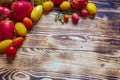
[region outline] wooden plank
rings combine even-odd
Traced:
[[[32,76],[33,74],[35,78],[37,76],[42,77],[38,75],[43,72],[44,73],[45,71],[47,75],[43,75],[44,77],[46,76],[57,77],[69,78],[84,79],[84,78],[80,76],[88,77],[88,79],[96,78],[95,79],[95,80],[102,79],[107,79],[109,75],[110,76],[114,76],[115,78],[119,78],[120,74],[120,55],[110,55],[112,56],[105,54],[98,54],[94,52],[76,51],[63,50],[59,50],[41,49],[36,49],[22,48],[24,49],[20,49],[16,58],[18,58],[11,64],[7,64],[6,66],[6,59],[5,55],[1,57],[3,57],[4,58],[0,58],[0,63],[2,63],[2,65],[0,67],[1,70],[0,71],[4,73],[5,69],[7,70],[7,72],[9,71],[11,72],[9,74],[14,74],[19,72],[23,72],[25,71],[27,75]],[[62,75],[57,75],[57,73],[60,74]],[[56,74],[56,76],[51,74]],[[68,76],[65,76],[65,74],[67,75],[68,73]],[[13,76],[11,75],[10,75],[11,77]],[[19,64],[19,68],[18,66]],[[6,72],[5,73],[7,74]],[[71,76],[72,75],[74,76]]]

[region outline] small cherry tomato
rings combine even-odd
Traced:
[[[26,17],[23,19],[23,23],[27,29],[31,29],[33,24],[32,20],[30,18]]]
[[[95,4],[91,2],[89,2],[86,7],[87,10],[90,15],[95,15],[97,11],[97,9],[96,4]]]
[[[17,22],[15,25],[15,30],[18,36],[26,36],[27,32],[27,28],[25,26],[22,22]]]
[[[84,9],[80,11],[80,15],[83,17],[89,16],[87,15],[89,14],[88,11],[86,9]]]
[[[9,46],[8,48],[7,46],[6,53],[7,57],[12,58],[14,58],[16,56],[17,50],[15,47],[11,46]]]
[[[72,20],[74,24],[77,24],[79,20],[79,15],[77,13],[73,13],[72,16]]]
[[[69,15],[65,14],[64,15],[64,21],[67,22],[68,22],[69,18]]]

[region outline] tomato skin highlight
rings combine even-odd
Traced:
[[[14,58],[16,56],[17,50],[15,47],[11,46],[10,46],[6,48],[6,53],[7,57],[12,58]]]

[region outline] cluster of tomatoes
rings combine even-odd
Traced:
[[[28,30],[32,28],[33,24],[33,22],[35,22],[39,20],[43,12],[43,10],[48,10],[48,6],[49,7],[51,6],[50,10],[53,9],[53,2],[54,4],[54,5],[58,5],[62,4],[61,7],[63,9],[65,9],[69,7],[65,5],[67,3],[64,1],[68,1],[67,4],[70,3],[68,0],[51,0],[51,2],[49,2],[49,1],[45,3],[42,2],[46,1],[48,0],[2,0],[1,2],[0,0],[0,52],[5,52],[8,58],[15,58],[17,51],[22,44],[24,40]],[[88,0],[71,0],[71,5],[73,9],[78,9],[85,8],[80,11],[81,16],[87,16],[89,14],[94,15],[96,12],[96,6],[92,3],[88,3]],[[76,13],[73,13],[72,15],[72,19],[75,24],[78,23],[79,17],[80,16]],[[64,21],[67,22],[69,18],[69,16],[65,14],[64,17]],[[39,2],[44,4],[43,5],[35,4],[34,4],[30,1],[32,1],[36,2],[41,1]],[[57,19],[61,21],[62,20],[59,15],[57,15]],[[48,3],[49,5],[49,6],[47,5]],[[52,3],[52,7],[51,5]]]
[[[31,2],[26,0],[20,0],[16,1],[12,0],[3,0],[1,1],[0,2],[0,53],[3,52],[5,52],[8,58],[15,58],[17,51],[22,44],[24,40],[28,30],[32,28],[33,24],[33,22],[31,18],[29,17],[30,15],[32,16],[34,15],[31,15],[33,9],[33,6]]]

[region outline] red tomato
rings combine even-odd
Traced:
[[[2,40],[2,36],[0,34],[0,43]]]
[[[24,17],[28,17],[30,14],[33,8],[32,3],[31,2],[23,1],[16,1],[12,3],[11,8],[14,12],[13,14],[13,18],[16,20],[22,21]]]
[[[50,0],[56,5],[59,5],[63,2],[68,0]]]
[[[73,13],[72,16],[72,20],[74,24],[77,24],[79,20],[79,15],[77,13]]]
[[[83,17],[89,16],[87,15],[89,14],[88,11],[86,9],[84,9],[80,11],[80,15]]]
[[[10,20],[4,20],[0,22],[0,33],[3,39],[11,39],[13,37],[14,31],[14,22]]]
[[[17,50],[15,47],[11,46],[9,46],[8,48],[7,46],[6,53],[7,57],[12,58],[14,58],[16,56]]]
[[[26,17],[23,19],[23,23],[27,29],[31,29],[33,24],[32,20],[30,18]]]
[[[10,18],[11,16],[11,12],[9,8],[3,7],[0,6],[0,21],[6,19],[6,18]]]
[[[88,0],[71,0],[71,4],[74,9],[81,9],[85,8],[88,2]]]

